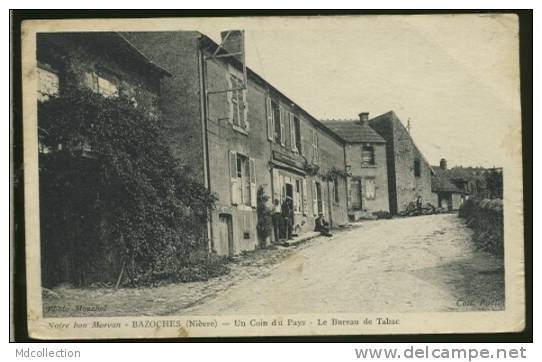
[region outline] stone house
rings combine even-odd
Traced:
[[[177,32],[143,32],[123,33],[127,38],[156,62],[167,68],[174,75],[162,83],[162,115],[165,131],[165,139],[174,154],[185,164],[191,166],[206,187],[218,197],[217,206],[213,212],[208,227],[209,249],[221,255],[233,255],[267,245],[270,239],[262,240],[257,233],[257,191],[260,186],[271,200],[277,199],[280,203],[287,195],[293,199],[295,233],[313,231],[315,216],[321,212],[333,227],[347,223],[347,199],[343,140],[275,87],[245,65],[243,59],[244,36],[241,31],[222,32],[222,47],[208,37],[198,32],[181,31]]]
[[[432,177],[432,191],[437,195],[437,205],[434,205],[449,211],[457,210],[468,197],[470,193],[471,184],[466,180],[462,178],[453,178],[447,168],[447,162],[445,159],[441,159],[439,166],[433,166],[434,173]]]
[[[370,126],[386,140],[386,150],[388,185],[389,211],[393,214],[398,214],[405,211],[411,203],[415,203],[419,196],[423,204],[429,203],[436,205],[436,196],[432,191],[432,187],[431,178],[434,172],[432,168],[418,148],[407,130],[393,111],[391,111],[368,120]]]
[[[86,33],[38,33],[36,41],[37,79],[37,101],[41,103],[46,102],[53,96],[62,97],[72,88],[87,88],[104,97],[117,97],[121,94],[126,95],[134,107],[143,106],[149,116],[158,116],[158,106],[161,80],[169,74],[165,69],[152,62],[119,33],[109,32],[90,32]],[[61,220],[73,220],[74,215],[68,213],[63,206],[71,201],[45,191],[43,185],[48,182],[50,173],[43,172],[52,158],[67,150],[74,156],[66,167],[66,172],[77,172],[80,168],[85,170],[96,166],[91,148],[83,142],[74,140],[67,140],[65,144],[58,144],[56,148],[39,143],[40,189],[42,282],[45,287],[64,283],[82,284],[96,271],[110,281],[118,273],[119,263],[107,242],[108,229],[104,226],[107,215],[95,215],[91,209],[96,197],[90,190],[81,190],[77,195],[84,210],[80,209],[82,215],[96,216],[78,224],[70,224],[71,229],[88,236],[88,240],[93,240],[91,245],[79,238],[66,236],[66,229],[54,227],[57,221],[64,227]],[[48,131],[42,127],[38,111],[38,135]],[[84,251],[90,249],[96,250],[96,255],[92,256],[86,255]]]
[[[388,183],[386,152],[386,141],[368,123],[368,113],[360,113],[358,120],[324,120],[323,123],[340,136],[345,142],[345,162],[349,174],[347,178],[348,200],[348,213],[350,220],[354,221],[364,217],[372,217],[372,212],[383,211],[389,212]]]

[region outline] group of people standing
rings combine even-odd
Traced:
[[[293,200],[290,196],[286,196],[281,204],[278,199],[275,199],[273,203],[273,213],[272,217],[274,236],[274,242],[278,244],[284,241],[293,239],[294,233],[293,234],[294,220],[294,209]],[[329,231],[329,225],[321,212],[315,220],[315,227],[314,231],[320,232],[323,235],[328,236],[332,236]]]

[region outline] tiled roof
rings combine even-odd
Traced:
[[[359,120],[347,120],[344,119],[340,120],[321,120],[322,123],[333,131],[346,142],[355,143],[369,142],[374,143],[385,143],[386,141],[366,122],[362,124]]]

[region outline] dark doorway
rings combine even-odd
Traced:
[[[317,201],[318,214],[323,213],[323,206],[322,201],[323,203],[322,196],[321,184],[318,182],[317,182],[315,184],[316,187]]]
[[[363,207],[362,188],[362,184],[361,179],[353,179],[351,183],[351,202],[352,200],[351,209],[354,210],[361,210]]]
[[[285,184],[286,196],[291,198],[293,201],[293,185],[289,183],[287,183]]]

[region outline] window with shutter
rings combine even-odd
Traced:
[[[314,181],[312,183],[312,188],[313,206],[313,215],[316,216],[318,215],[318,204],[317,187],[317,183],[318,182]]]
[[[303,215],[308,215],[307,192],[308,194],[307,186],[307,182],[305,178],[303,178],[302,191],[302,200],[303,204],[302,205],[302,209]]]
[[[320,185],[321,193],[320,204],[321,202],[321,211],[324,216],[324,218],[328,219],[326,212],[326,205],[328,198],[327,200],[326,193],[326,187],[323,187],[323,185]]]
[[[312,135],[313,135],[312,140],[313,163],[318,163],[319,161],[318,141],[318,134],[316,130],[314,129],[313,128]]]
[[[249,174],[250,184],[250,206],[252,207],[256,207],[257,205],[256,192],[257,194],[256,181],[256,177],[255,162],[253,158],[249,158],[249,168],[250,176]]]
[[[231,73],[226,73],[227,84],[230,91],[227,92],[227,97],[229,105],[229,119],[235,129],[247,132],[249,127],[248,118],[248,113],[247,90],[242,79]]]
[[[281,132],[280,113],[280,109],[279,105],[275,102],[271,101],[272,114],[272,118],[274,129],[274,141],[279,144],[281,143]]]
[[[285,126],[286,118],[285,111],[281,106],[280,111],[280,144],[283,146],[285,146]]]
[[[299,118],[294,116],[294,126],[296,138],[296,150],[301,154],[303,154],[302,140],[301,135],[301,122]]]
[[[291,138],[290,136],[291,147],[292,151],[297,152],[297,141],[296,128],[295,124],[294,115],[291,113],[289,113],[290,133]]]
[[[267,126],[268,138],[270,141],[274,141],[274,130],[273,113],[272,102],[270,97],[266,97],[266,106],[267,122]]]
[[[294,211],[298,213],[301,213],[302,209],[301,188],[301,182],[300,178],[295,180],[294,199]]]
[[[237,152],[230,151],[229,154],[230,181],[231,202],[233,205],[237,205],[240,203],[239,182],[238,173],[237,156]]]

